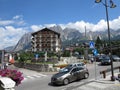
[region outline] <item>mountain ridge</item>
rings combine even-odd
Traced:
[[[85,32],[83,33],[76,29],[70,28],[66,28],[62,29],[59,25],[55,26],[48,28],[50,29],[57,32],[61,34],[61,39],[63,44],[65,41],[76,40],[76,41],[87,40],[96,40],[98,36],[102,39],[106,39],[105,40],[108,38],[108,34],[107,30],[103,31],[99,31],[93,32],[94,31]],[[12,48],[7,47],[5,50],[9,50],[12,49],[10,50],[15,51],[18,52],[16,51],[26,50],[30,49],[31,45],[31,34],[30,32],[25,34],[24,34],[15,46],[12,46]],[[116,39],[114,38],[120,39],[120,29],[116,30],[116,31],[112,29],[111,30],[111,37],[114,41]]]

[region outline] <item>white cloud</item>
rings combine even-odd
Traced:
[[[29,28],[31,28],[33,32],[36,31],[40,30],[44,27],[41,25],[33,25]]]
[[[45,24],[43,25],[33,25],[30,27],[32,30],[33,31],[37,31],[42,29],[46,27],[52,27],[56,25],[57,24]]]
[[[105,20],[100,20],[95,26],[94,24],[92,28],[94,28],[90,31],[103,31],[107,29],[107,24]]]
[[[61,24],[59,25],[63,28],[69,27],[70,28],[74,28],[80,31],[80,32],[84,32],[85,30],[85,26],[87,30],[90,31],[103,31],[107,29],[107,22],[105,20],[101,20],[96,24],[95,24],[83,21],[78,21],[74,23],[71,22],[67,24]],[[110,30],[111,29],[117,30],[120,29],[120,15],[118,18],[111,21],[109,21]]]
[[[22,16],[23,15],[17,15],[12,18],[14,19],[19,19],[20,18],[21,20]]]
[[[22,36],[22,35],[26,33],[27,30],[24,30],[24,28],[15,28],[12,26],[7,26],[3,27],[0,27],[0,34],[1,32],[0,39],[0,49],[2,49],[6,47],[16,45],[19,40]]]
[[[44,24],[44,27],[52,27],[56,25],[57,24]]]
[[[36,25],[26,26],[25,28],[25,23],[22,16],[18,15],[17,15],[10,20],[4,20],[0,19],[0,35],[1,33],[0,38],[0,49],[2,49],[6,47],[16,45],[19,40],[23,35],[24,34],[29,31],[30,32],[32,30],[34,32],[46,27],[52,27],[56,25],[57,24],[48,24],[40,25]],[[97,23],[95,24],[87,22],[86,22],[82,20],[83,21],[70,22],[66,24],[59,24],[63,29],[66,28],[74,28],[80,31],[80,32],[84,32],[85,30],[85,25],[87,30],[88,31],[103,31],[107,29],[107,24],[105,20],[101,20]],[[114,29],[115,30],[120,29],[120,15],[119,17],[115,19],[110,21],[110,28]],[[24,27],[22,26],[20,27],[19,25],[23,25],[24,23]],[[20,28],[16,27],[16,26],[17,24],[19,27]],[[15,24],[15,27],[14,25]]]
[[[11,20],[0,20],[0,25],[3,26],[7,25],[12,24],[15,22]]]
[[[120,15],[118,18],[111,21],[110,22],[110,28],[111,28],[115,30],[120,29]]]
[[[4,20],[0,19],[0,24],[1,26],[12,25],[20,25],[18,26],[25,25],[26,24],[23,19],[22,15],[18,15],[14,16],[11,20]]]

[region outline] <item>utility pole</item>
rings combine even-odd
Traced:
[[[1,69],[4,69],[4,58],[5,50],[1,50],[2,52],[1,64]]]

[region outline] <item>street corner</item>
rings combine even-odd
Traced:
[[[119,86],[120,88],[120,83],[116,83],[118,84],[114,84],[114,86]]]
[[[113,84],[108,82],[97,80],[94,80],[90,81],[90,82],[79,87],[74,90],[105,90],[113,85]]]

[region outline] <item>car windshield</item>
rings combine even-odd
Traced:
[[[80,66],[84,66],[85,64],[81,62],[82,63],[76,63],[67,65],[67,67],[71,67]]]
[[[71,67],[68,67],[60,69],[60,71],[58,71],[62,73],[69,72],[72,68]]]
[[[72,67],[74,65],[70,64],[68,65],[66,66],[68,67]]]
[[[103,57],[103,61],[104,59],[105,61],[110,60],[110,57],[106,56],[108,57]]]
[[[119,58],[119,56],[113,55],[111,56],[114,58]]]

